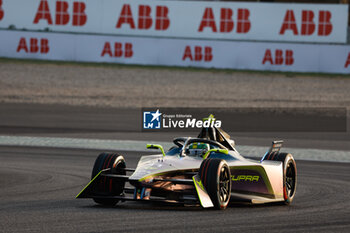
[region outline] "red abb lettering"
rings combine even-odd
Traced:
[[[112,51],[111,46],[109,42],[104,43],[104,47],[101,54],[101,57],[104,57],[106,54],[110,56],[108,57],[123,57],[123,54],[125,58],[129,58],[133,56],[132,44],[130,43],[125,43],[124,46],[124,52],[123,49],[123,43],[117,42],[114,43],[114,54]]]
[[[292,65],[294,64],[293,51],[291,50],[286,50],[285,63],[287,65]]]
[[[38,9],[33,23],[36,24],[40,22],[38,21],[43,19],[48,21],[46,22],[51,25],[52,23],[51,15],[50,13],[49,6],[47,0],[41,0],[40,4]]]
[[[151,7],[146,5],[140,5],[139,7],[139,11],[138,28],[141,29],[149,29],[152,25],[152,19],[150,15],[151,13]]]
[[[155,29],[158,30],[167,30],[170,25],[170,18],[169,20],[168,15],[169,9],[165,6],[157,6],[156,13],[156,25]]]
[[[205,53],[204,60],[208,62],[212,60],[213,58],[212,52],[212,48],[210,47],[205,47]]]
[[[151,14],[152,10],[150,6],[146,5],[140,5],[138,11],[138,29],[144,29],[148,30],[152,27],[153,21]],[[167,30],[170,24],[170,18],[169,20],[168,15],[169,9],[165,6],[156,6],[155,25],[155,30]],[[135,25],[133,16],[131,8],[129,4],[124,4],[121,11],[116,27],[117,28],[121,28],[123,24],[129,24],[130,29],[135,29]]]
[[[321,36],[328,36],[332,31],[332,25],[330,21],[331,17],[331,12],[327,11],[320,11],[319,14],[319,18],[318,35]]]
[[[69,23],[71,16],[70,18],[69,7],[69,3],[65,1],[56,1],[55,21],[55,25],[66,25]],[[73,18],[72,25],[75,26],[84,26],[87,21],[87,15],[85,14],[85,10],[86,6],[84,2],[73,2]],[[51,15],[49,7],[47,0],[41,0],[36,14],[33,23],[35,24],[39,23],[40,20],[46,20],[49,25],[53,24]]]
[[[38,41],[39,40],[35,38],[31,38],[30,41],[30,53],[37,53],[39,50]]]
[[[308,11],[304,10],[306,11],[302,11],[302,20],[301,31],[301,35],[312,35],[314,33],[315,29],[315,24],[313,20],[314,19],[314,15],[313,11],[307,10]]]
[[[28,50],[26,43],[26,40],[23,36],[22,39],[21,37],[16,51],[19,52],[23,49],[27,54]]]
[[[266,64],[264,63],[268,62],[272,65],[283,65],[283,63],[286,65],[291,65],[294,63],[293,52],[292,50],[286,50],[285,53],[285,58],[283,55],[283,50],[277,49],[275,51],[275,58],[273,61],[273,57],[270,49],[266,49],[262,63],[262,64]]]
[[[278,49],[276,50],[275,51],[275,65],[282,65],[283,63],[283,51]]]
[[[250,13],[248,9],[238,9],[238,13],[237,28],[237,33],[246,33],[250,30],[251,24],[249,20]]]
[[[287,10],[282,26],[279,34],[284,34],[286,30],[292,30],[294,35],[298,35],[298,31],[296,22],[293,10]]]
[[[45,53],[45,54],[49,52],[49,43],[48,39],[43,38],[42,40],[41,38],[41,53]]]
[[[129,4],[124,4],[119,18],[116,27],[119,28],[124,24],[124,23],[129,24],[130,28],[133,29],[135,28],[135,26],[132,14],[131,9]]]
[[[55,24],[58,25],[64,25],[68,24],[70,16],[68,12],[68,3],[64,1],[57,1],[56,4],[56,19]]]
[[[133,55],[132,44],[130,43],[125,43],[125,57],[128,58],[132,57]]]
[[[221,8],[221,12],[220,27],[220,32],[231,32],[233,30],[234,24],[233,20],[232,19],[233,13],[232,9],[228,8]]]
[[[347,68],[350,64],[350,53],[349,51],[347,59],[345,63],[345,66],[343,67]]]
[[[86,24],[87,20],[87,15],[85,13],[86,6],[84,2],[74,2],[73,5],[73,26],[82,26]]]
[[[198,46],[195,46],[195,53],[194,60],[197,61],[201,61],[203,56],[202,55],[202,47]]]
[[[27,43],[25,38],[23,36],[20,40],[16,51],[19,52],[22,50],[27,53],[38,53],[40,48],[40,53],[45,54],[49,52],[49,43],[48,39],[44,38],[40,39],[40,44],[38,43],[39,41],[37,38],[30,38],[29,42],[30,48],[28,49]]]
[[[228,8],[221,8],[220,15],[220,31],[221,33],[225,33],[232,32],[234,28],[234,22],[232,18],[234,13],[232,9]],[[251,12],[247,9],[243,9],[239,8],[238,10],[237,17],[237,27],[236,32],[239,33],[245,33],[249,32],[251,25],[249,18]],[[213,32],[217,32],[216,24],[214,14],[212,8],[205,8],[205,9],[200,25],[198,29],[199,32],[203,31],[205,27],[210,27]]]
[[[273,61],[270,49],[267,49],[265,52],[264,58],[263,59],[262,64],[265,64],[266,62],[270,62],[270,64],[273,64]]]
[[[2,0],[0,0],[0,19],[1,21],[4,16],[4,10],[2,8]]]
[[[123,53],[123,49],[122,48],[123,44],[121,43],[116,42],[114,45],[115,50],[114,53],[114,57],[122,57]]]
[[[215,21],[213,12],[212,8],[206,8],[204,12],[200,26],[198,31],[203,31],[204,27],[209,27],[211,28],[213,32],[215,32],[217,31]]]
[[[192,55],[191,48],[190,46],[186,46],[185,49],[185,50],[182,60],[186,60],[186,58],[189,58],[192,62],[193,59]]]
[[[200,61],[205,60],[203,61],[208,62],[212,60],[213,58],[212,52],[212,48],[208,46],[203,47],[199,46],[195,46],[194,49],[194,57],[192,54],[191,48],[190,46],[186,46],[185,49],[182,59],[183,61],[187,59],[187,58],[191,61]],[[204,55],[203,52],[203,48],[204,50]]]
[[[111,57],[113,56],[112,53],[111,49],[110,44],[109,42],[106,42],[102,51],[101,56],[102,57],[103,57],[107,54]]]
[[[313,35],[315,31],[316,27],[316,25],[314,21],[314,17],[315,15],[313,11],[307,10],[303,10],[301,16],[301,31],[300,35]],[[330,20],[331,18],[331,12],[329,11],[319,11],[318,29],[318,33],[316,33],[320,36],[327,36],[331,34],[333,26]],[[296,21],[293,10],[287,10],[279,34],[285,34],[286,30],[290,30],[292,31],[294,35],[298,35],[298,29]]]

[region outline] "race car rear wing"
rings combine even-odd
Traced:
[[[274,158],[279,152],[283,144],[283,140],[276,140],[278,141],[273,141],[271,147],[269,149],[262,158],[261,161],[268,160],[273,160]]]

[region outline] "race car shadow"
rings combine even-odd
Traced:
[[[127,202],[129,203],[122,203],[112,207],[100,205],[96,205],[90,206],[90,208],[99,209],[113,209],[118,210],[116,209],[123,210],[139,210],[148,211],[146,210],[153,211],[155,210],[160,211],[170,211],[168,210],[177,211],[190,211],[188,210],[195,211],[200,211],[204,209],[198,205],[194,205],[186,206],[178,204],[160,203],[156,204],[150,203],[133,203]]]
[[[207,210],[214,211],[217,209],[211,208],[205,209],[198,205],[188,205],[172,203],[144,203],[128,202],[126,203],[119,203],[114,206],[106,206],[95,204],[83,206],[82,208],[93,209],[97,209],[114,210],[112,211],[119,210],[132,210],[153,211],[170,211],[168,210],[175,211],[200,211]],[[252,204],[248,203],[234,202],[229,204],[228,209],[249,209],[266,208],[281,207],[286,205],[279,203]]]

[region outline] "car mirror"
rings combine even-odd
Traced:
[[[162,146],[157,144],[147,144],[147,149],[160,149],[162,153],[163,156],[165,156],[165,154],[164,150]]]

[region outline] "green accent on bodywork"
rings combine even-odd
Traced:
[[[76,197],[76,198],[80,198],[78,197],[85,191],[87,187],[89,187],[92,182],[96,179],[97,179],[98,175],[99,177],[101,173],[107,169],[103,170],[102,170],[89,182],[84,188]]]
[[[259,180],[259,176],[244,175],[240,175],[235,178],[234,174],[232,177],[231,175],[231,180],[234,181],[241,181],[241,180],[245,181],[249,181],[253,182],[254,181],[258,182]]]
[[[215,119],[213,114],[210,114],[207,118],[203,118],[203,121],[208,121],[209,120],[211,122],[217,120]]]
[[[214,207],[213,203],[211,199],[203,185],[201,180],[199,174],[197,174],[192,177],[192,178],[198,197],[200,203],[203,208],[207,208]]]
[[[227,155],[228,154],[228,150],[226,149],[210,149],[212,150],[208,150],[203,157],[203,159],[206,159],[211,152],[222,153]]]
[[[262,166],[233,166],[229,168],[231,169],[230,170],[234,169],[235,170],[251,170],[256,171],[260,174],[263,179],[269,193],[270,194],[274,194],[274,192],[272,188],[271,184],[265,170]]]
[[[199,194],[198,188],[196,184],[197,184],[203,189],[204,189],[203,185],[201,181],[200,182],[196,182],[195,177],[194,175],[192,178],[192,179],[194,183],[195,188],[197,193],[197,195],[202,206],[203,206],[202,201]]]
[[[194,180],[203,190],[204,188],[204,187],[201,180],[199,182]],[[194,178],[193,177],[193,179],[194,179]]]
[[[162,146],[157,144],[147,144],[147,149],[160,149],[163,155],[164,157],[165,155],[165,154],[164,150]]]

